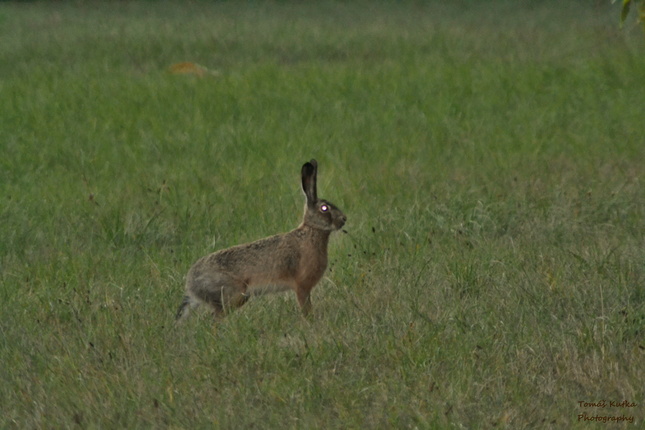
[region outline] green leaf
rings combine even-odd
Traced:
[[[623,26],[629,13],[631,2],[631,0],[623,0],[622,10],[621,15],[621,27]]]

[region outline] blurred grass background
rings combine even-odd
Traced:
[[[1,314],[0,427],[309,428],[603,428],[604,424],[578,421],[579,414],[635,417],[636,426],[643,422],[645,294],[643,159],[644,42],[639,27],[617,28],[618,6],[597,2],[498,2],[189,2],[45,2],[0,4],[0,216]],[[295,228],[302,213],[299,168],[310,157],[320,161],[319,192],[348,214],[347,235],[337,234],[330,243],[331,268],[314,293],[314,321],[301,320],[292,294],[255,299],[215,328],[204,313],[175,328],[172,318],[183,293],[183,276],[197,257],[224,247]],[[214,72],[201,77],[168,73],[171,64],[192,61]],[[580,407],[578,401],[633,401],[638,407],[602,410]]]

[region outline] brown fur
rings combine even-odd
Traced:
[[[330,202],[317,198],[316,180],[317,176],[317,164],[314,159],[302,166],[302,187],[307,199],[303,220],[299,227],[287,233],[272,236],[250,243],[236,246],[213,253],[198,260],[188,272],[186,283],[186,295],[177,312],[177,320],[186,315],[188,307],[195,307],[202,303],[210,305],[217,316],[223,315],[227,309],[242,306],[251,296],[290,289],[295,291],[302,312],[306,315],[311,311],[310,292],[322,277],[327,267],[327,252],[329,237],[332,231],[339,230],[346,221],[346,216]]]

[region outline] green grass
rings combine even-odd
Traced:
[[[277,2],[146,2],[0,3],[0,299],[0,428],[607,428],[607,424],[578,421],[579,414],[634,417],[612,427],[637,429],[645,421],[645,226],[644,159],[645,45],[638,26],[617,31],[619,5],[587,2],[319,2],[314,5]],[[313,295],[315,317],[304,321],[292,293],[255,299],[216,326],[204,311],[175,327],[173,316],[183,294],[183,277],[194,261],[208,252],[293,228],[299,223],[304,200],[299,189],[299,166],[313,156],[320,162],[319,191],[348,214],[347,234],[335,234],[330,245],[331,267]],[[184,60],[198,63],[218,73],[201,78],[170,74],[167,67]],[[635,402],[635,407],[583,407],[577,402]]]

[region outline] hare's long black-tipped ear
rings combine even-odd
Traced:
[[[313,159],[309,162],[305,163],[302,167],[301,175],[302,177],[302,187],[307,199],[307,204],[314,204],[317,200],[317,161]]]

